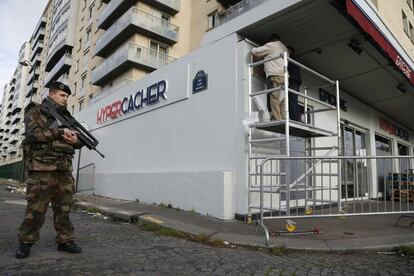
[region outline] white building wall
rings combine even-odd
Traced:
[[[150,203],[164,203],[187,210],[193,209],[197,212],[225,219],[233,218],[235,211],[235,192],[239,185],[246,185],[236,180],[244,155],[244,148],[237,139],[244,139],[238,133],[244,133],[244,128],[241,122],[245,112],[238,107],[245,97],[239,97],[236,89],[237,79],[237,35],[233,34],[212,45],[200,49],[128,86],[92,105],[88,109],[77,114],[78,119],[88,124],[92,133],[100,140],[99,149],[108,156],[103,160],[93,151],[82,150],[81,167],[91,163],[95,163],[94,182],[95,194]],[[167,100],[106,123],[102,126],[96,124],[97,112],[101,108],[162,80],[168,83]],[[208,75],[208,89],[197,94],[192,94],[192,81],[199,70],[204,70]]]

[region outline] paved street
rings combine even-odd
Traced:
[[[414,260],[395,255],[387,255],[374,253],[333,254],[297,253],[286,253],[281,256],[276,256],[253,250],[238,248],[216,248],[184,240],[156,235],[150,232],[143,231],[134,225],[116,222],[92,216],[86,213],[78,212],[72,212],[72,220],[76,228],[77,240],[84,252],[80,255],[71,255],[57,251],[54,242],[54,231],[52,223],[52,213],[50,209],[41,232],[41,240],[32,249],[32,255],[28,259],[18,260],[14,258],[16,243],[16,230],[23,216],[24,208],[21,197],[4,191],[4,187],[0,186],[0,275],[187,275],[412,275],[414,268]]]

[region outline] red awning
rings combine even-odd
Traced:
[[[413,70],[397,51],[391,44],[388,40],[381,32],[378,28],[358,6],[351,0],[346,0],[346,9],[349,15],[357,22],[364,32],[368,34],[388,56],[400,70],[409,80],[412,85],[414,85],[414,75]]]

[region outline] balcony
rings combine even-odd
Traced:
[[[137,67],[149,71],[154,71],[162,66],[177,60],[174,58],[164,54],[130,42],[128,42],[121,47],[107,59],[103,61],[104,62],[92,71],[92,84],[102,86],[110,80],[126,71],[128,69]]]
[[[51,83],[52,82],[57,79],[63,74],[68,73],[71,66],[71,54],[67,53],[66,53],[56,64],[53,68],[49,73],[45,79],[44,84],[45,87],[49,87]]]
[[[269,0],[256,0],[228,1],[222,0],[224,1],[217,1],[221,4],[226,7],[233,5],[224,11],[222,12],[221,12],[216,15],[216,27],[223,24],[240,15],[267,1]]]
[[[39,30],[43,28],[43,30],[45,26],[46,28],[47,18],[44,16],[42,16],[37,24],[35,28],[35,33],[34,31],[33,37],[36,37],[39,31]]]
[[[21,119],[21,115],[22,114],[19,113],[15,114],[12,118],[12,124],[14,124],[18,123]]]
[[[139,0],[112,0],[105,8],[100,15],[97,22],[99,28],[107,30],[113,23],[116,20],[126,12],[131,6],[135,5],[135,3]]]
[[[122,44],[131,35],[137,32],[155,39],[161,42],[171,45],[177,43],[178,39],[179,27],[176,26],[163,19],[159,18],[140,10],[135,7],[131,7],[128,11],[113,24],[99,39],[96,44],[96,55],[103,57],[105,57],[118,46]]]
[[[9,150],[9,154],[16,154],[17,152],[17,147],[13,146],[15,147],[10,147]]]
[[[46,62],[46,71],[51,71],[63,56],[68,53],[71,53],[73,46],[65,37],[55,46],[54,46],[52,51],[48,53],[47,59]]]
[[[12,135],[10,139],[9,140],[9,144],[14,145],[19,141],[18,135]]]
[[[29,75],[28,78],[27,86],[28,84],[28,86],[34,81],[38,79],[39,75],[40,68],[36,68],[36,70],[32,70]]]
[[[13,115],[21,111],[22,107],[17,104],[13,106],[12,111],[12,115]],[[10,120],[11,122],[11,117]]]
[[[35,67],[39,66],[39,65],[41,62],[41,58],[39,53],[38,53],[32,57],[31,61],[34,65],[35,63]],[[31,69],[33,68],[32,66]],[[34,70],[29,70],[32,71]]]
[[[14,93],[10,93],[9,96],[8,101],[12,101],[14,97]]]
[[[180,0],[140,0],[143,2],[147,3],[147,4],[157,8],[165,12],[173,15],[177,14],[180,10]]]
[[[39,40],[43,40],[46,34],[46,31],[44,27],[41,27],[34,36],[34,40],[33,38],[32,42],[35,43]]]
[[[26,98],[28,98],[32,96],[33,95],[35,95],[39,87],[39,84],[37,80],[35,81],[34,81],[33,85],[29,87],[26,94]]]
[[[33,46],[35,46],[33,50],[32,51],[31,57],[30,59],[32,62],[36,54],[40,54],[42,51],[44,47],[44,41],[42,40],[43,41],[39,41]]]

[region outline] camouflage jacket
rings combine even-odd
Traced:
[[[26,169],[29,171],[73,171],[72,160],[76,148],[80,148],[83,146],[79,141],[76,145],[71,145],[65,141],[62,137],[64,133],[63,129],[55,128],[50,128],[50,127],[54,121],[54,119],[43,106],[46,99],[40,104],[35,104],[26,112],[24,117],[25,129],[25,138],[22,145],[23,145],[24,155],[26,162]]]

